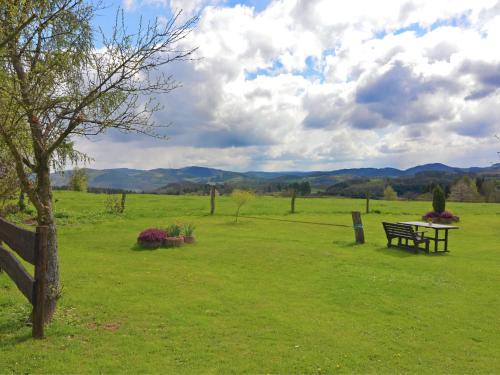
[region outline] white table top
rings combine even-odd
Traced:
[[[397,222],[400,224],[404,224],[422,227],[434,229],[459,229],[459,227],[458,226],[454,226],[442,224],[430,223],[425,222],[421,221],[412,221],[408,222]]]

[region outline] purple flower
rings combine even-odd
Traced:
[[[445,219],[453,219],[454,217],[452,213],[447,211],[445,211],[440,214],[440,218]]]
[[[439,214],[433,211],[432,211],[430,212],[429,212],[424,215],[424,219],[431,219],[438,218],[439,216]]]
[[[138,242],[162,242],[166,239],[167,235],[165,231],[158,229],[151,228],[151,229],[144,230],[144,231],[139,234],[138,238]]]

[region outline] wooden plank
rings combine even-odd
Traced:
[[[359,212],[352,212],[353,226],[354,227],[356,243],[363,244],[365,243],[364,233],[363,224],[362,226],[361,213]]]
[[[9,276],[14,282],[18,288],[29,301],[31,303],[33,303],[33,293],[34,281],[32,277],[25,269],[18,259],[9,251],[0,246],[0,266]]]
[[[0,241],[4,242],[23,259],[31,264],[35,264],[35,233],[18,227],[0,218]]]
[[[48,227],[44,226],[38,226],[36,233],[36,249],[35,253],[36,257],[35,268],[35,276],[33,306],[33,317],[32,336],[35,338],[44,338],[44,311],[45,301],[47,268],[48,250]]]

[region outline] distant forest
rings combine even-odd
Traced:
[[[500,202],[500,173],[465,173],[434,171],[427,171],[408,176],[390,177],[365,177],[344,175],[338,176],[331,183],[315,176],[300,177],[294,176],[287,176],[274,179],[253,179],[235,180],[219,183],[213,183],[185,181],[170,183],[163,187],[147,192],[151,194],[182,195],[209,195],[210,185],[215,185],[219,195],[229,195],[235,188],[252,190],[259,194],[272,195],[289,195],[292,190],[296,190],[299,195],[315,197],[328,196],[335,196],[353,198],[363,198],[368,195],[373,199],[384,199],[384,191],[389,185],[397,194],[398,199],[413,200],[430,200],[433,189],[438,185],[442,187],[445,192],[447,198],[458,201],[487,202]],[[117,188],[89,187],[88,191],[94,193],[105,193],[112,194],[124,192],[129,193],[143,193],[137,191]],[[60,190],[71,190],[68,185],[53,187]]]

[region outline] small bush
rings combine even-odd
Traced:
[[[87,192],[88,188],[88,178],[87,174],[84,170],[77,168],[75,168],[69,180],[69,189],[75,191],[83,192]]]
[[[167,236],[166,232],[162,230],[153,228],[152,228],[145,230],[139,234],[138,238],[138,242],[142,244],[153,243],[163,243],[165,240]]]
[[[168,237],[177,237],[181,235],[181,228],[179,225],[175,224],[172,224],[167,227],[166,232]]]
[[[112,214],[119,214],[123,213],[124,206],[122,206],[122,202],[120,198],[116,195],[111,194],[107,194],[106,198],[104,203],[106,212]]]
[[[427,213],[421,218],[425,221],[430,221],[441,222],[439,221],[448,222],[457,222],[460,220],[458,216],[453,215],[450,211],[446,211],[439,213],[435,211],[432,211]]]
[[[195,226],[192,224],[185,224],[182,231],[184,236],[188,237],[192,237],[195,229]]]

